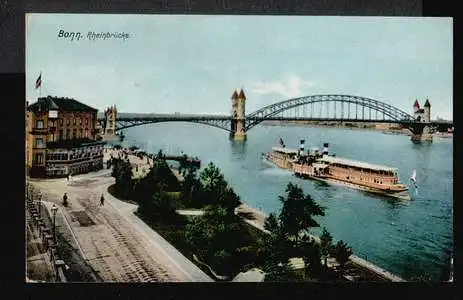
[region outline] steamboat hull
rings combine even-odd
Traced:
[[[408,190],[406,190],[395,192],[390,192],[375,188],[354,183],[341,180],[335,179],[329,177],[325,177],[313,176],[305,174],[298,173],[294,173],[296,177],[307,179],[319,181],[335,185],[342,186],[366,192],[375,194],[389,197],[400,200],[412,200]]]

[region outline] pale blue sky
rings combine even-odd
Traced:
[[[267,104],[299,96],[336,93],[363,96],[386,102],[410,113],[415,99],[420,99],[421,106],[428,97],[432,107],[431,118],[453,119],[453,47],[452,18],[335,17],[283,16],[216,16],[148,15],[29,14],[27,18],[26,33],[26,93],[28,101],[34,102],[40,93],[35,88],[35,81],[42,70],[42,96],[50,95],[71,97],[101,110],[114,103],[121,112],[182,113],[209,113],[229,114],[231,109],[231,96],[234,89],[243,87],[248,97],[246,110],[247,114]],[[91,40],[70,41],[57,37],[60,29],[79,32],[86,36],[88,32],[125,32],[130,34],[130,39]]]

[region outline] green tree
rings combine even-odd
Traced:
[[[160,149],[156,157],[158,159],[163,159],[165,156],[162,150]]]
[[[294,238],[297,245],[299,237],[301,233],[309,233],[311,227],[319,227],[319,224],[314,219],[315,216],[324,216],[324,208],[316,203],[309,194],[305,195],[300,187],[289,182],[286,189],[286,197],[279,196],[279,199],[282,204],[282,208],[279,217],[282,229],[286,234]]]
[[[199,203],[201,198],[202,185],[198,177],[198,169],[200,168],[192,164],[190,164],[185,166],[182,170],[182,174],[184,178],[183,182],[181,183],[182,187],[182,200],[186,207],[200,207]]]
[[[347,244],[341,240],[339,240],[336,245],[335,248],[335,257],[340,266],[339,273],[340,276],[342,276],[344,271],[345,265],[349,260],[349,258],[353,253],[352,249]]]
[[[240,205],[240,201],[239,197],[228,184],[225,179],[223,174],[220,171],[218,167],[211,162],[200,174],[200,179],[202,186],[202,194],[203,204],[207,205],[210,204],[217,204],[222,206],[226,208],[229,212],[234,213],[234,209],[239,205]]]
[[[209,263],[214,270],[221,275],[231,276],[240,271],[240,267],[243,261],[238,259],[243,256],[243,248],[249,245],[249,235],[244,224],[242,223],[241,219],[234,214],[230,214],[228,210],[220,205],[209,205],[204,208],[205,212],[201,217],[196,217],[186,226],[185,237],[193,252],[198,253],[202,260]]]
[[[267,282],[292,282],[299,281],[302,279],[297,276],[291,266],[288,262],[282,263],[281,262],[277,263],[272,262],[264,266],[263,271],[265,272],[265,276],[264,281]]]
[[[115,187],[118,193],[127,199],[131,198],[133,189],[132,174],[132,167],[130,163],[121,159],[117,158],[113,160],[112,178],[113,176],[116,182]]]
[[[320,244],[316,243],[314,239],[307,235],[304,235],[301,239],[299,247],[300,257],[304,260],[305,270],[304,268],[306,278],[317,278],[321,273],[321,257]]]
[[[264,229],[268,231],[273,234],[277,234],[280,230],[280,225],[277,217],[275,213],[270,213],[265,220],[264,225]]]
[[[323,229],[322,233],[320,237],[320,248],[322,256],[324,260],[325,269],[326,267],[327,269],[327,260],[331,251],[333,247],[332,243],[333,239],[331,235],[326,229],[324,226]]]

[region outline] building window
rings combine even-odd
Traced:
[[[42,120],[37,120],[36,124],[36,128],[39,129],[43,129],[44,127],[44,121]]]
[[[70,125],[70,120],[68,117],[66,120],[66,124],[69,125]]]
[[[61,117],[59,120],[59,124],[62,125],[63,125],[63,120]]]
[[[63,129],[60,129],[59,132],[59,139],[62,140],[63,140],[64,134]]]
[[[66,139],[69,140],[70,138],[70,131],[68,128],[66,131]]]
[[[81,127],[79,130],[79,138],[82,138],[83,136],[83,131]]]
[[[88,125],[89,122],[88,121],[90,120],[86,119],[85,120],[85,125]]]
[[[82,118],[80,118],[79,121],[79,125],[82,125]]]
[[[73,130],[72,138],[75,139],[77,138],[77,131],[78,130],[74,129]]]
[[[35,148],[45,148],[45,144],[43,138],[36,138],[35,143]]]
[[[73,124],[76,125],[77,118],[74,118],[73,120]]]
[[[37,153],[35,156],[35,163],[40,164],[44,163],[43,162],[43,153]]]

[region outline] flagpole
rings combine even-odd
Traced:
[[[41,93],[42,85],[41,72],[40,73],[40,83],[39,96],[41,99]]]

